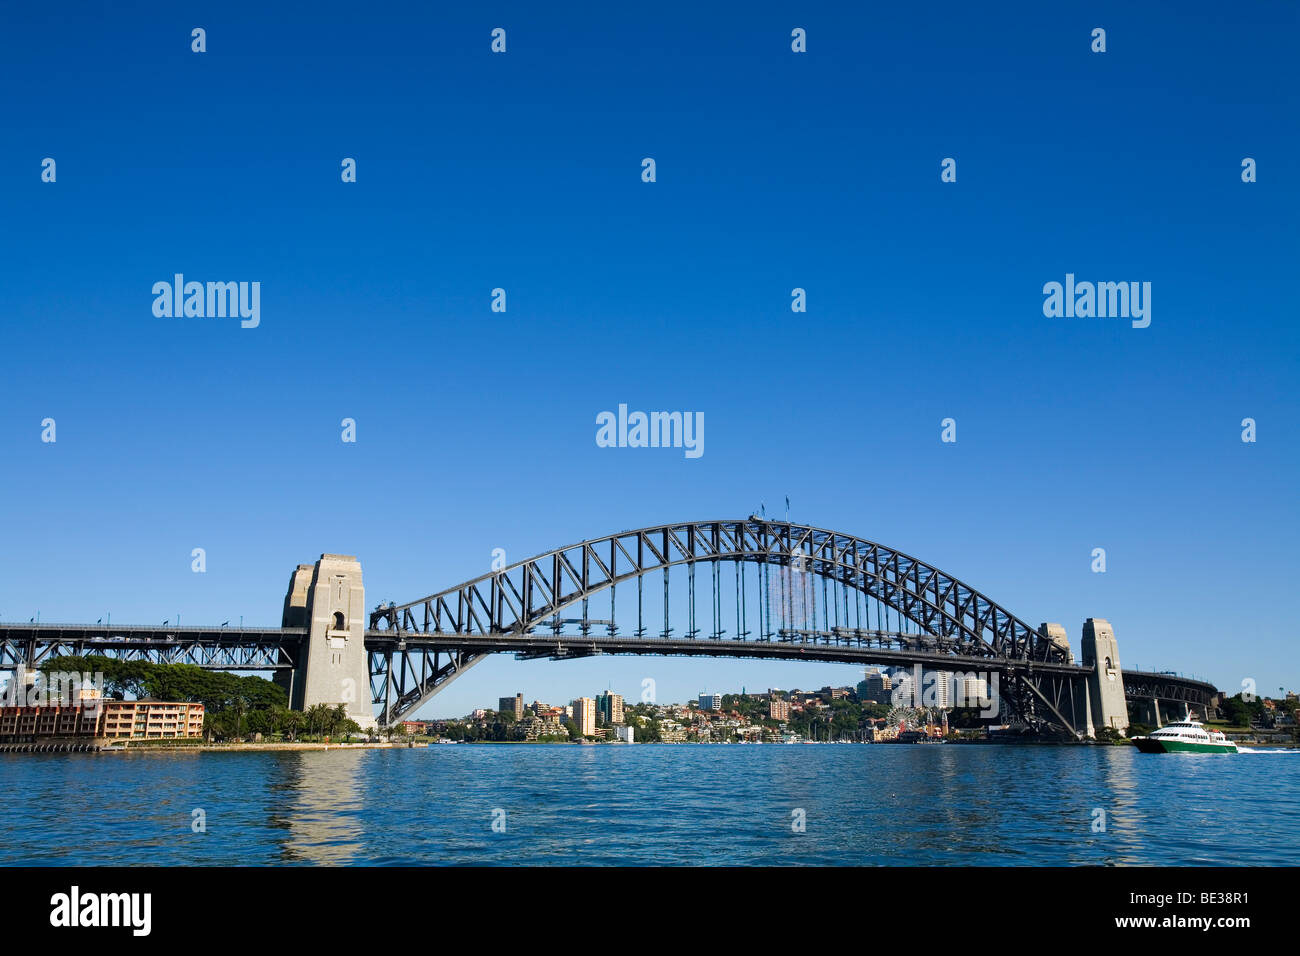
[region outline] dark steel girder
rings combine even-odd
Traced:
[[[159,664],[188,664],[214,670],[255,671],[292,669],[307,633],[305,629],[162,628],[147,626],[105,628],[99,625],[44,624],[0,624],[0,670],[37,669],[46,661],[63,656],[101,656],[120,660],[143,661]]]
[[[1211,705],[1219,692],[1215,686],[1206,682],[1173,674],[1124,670],[1122,674],[1126,697],[1133,700],[1154,699],[1173,702],[1198,704],[1203,707]]]
[[[1059,709],[1060,690],[1047,694],[1019,663],[1069,667],[1063,652],[1033,627],[965,583],[912,556],[859,537],[810,526],[752,516],[742,520],[719,520],[647,527],[585,541],[541,554],[409,603],[377,608],[371,615],[371,635],[390,633],[407,640],[439,634],[441,650],[471,655],[512,650],[523,655],[554,656],[547,652],[493,643],[490,649],[474,638],[525,638],[567,609],[621,583],[676,567],[727,561],[797,567],[865,594],[908,619],[948,650],[947,664],[970,659],[1011,676],[1003,692],[1014,710],[1032,724],[1057,724],[1074,731]],[[412,712],[440,690],[454,670],[404,663],[401,669],[411,682],[401,706],[384,710],[395,717]],[[591,653],[710,653],[687,646],[679,650],[663,643],[666,634],[656,643],[647,643],[634,650],[627,644],[593,644]],[[719,656],[751,656],[731,643]],[[851,661],[883,661],[883,655],[856,654]],[[406,655],[424,653],[414,644]],[[762,650],[752,656],[781,656]],[[417,682],[412,675],[418,671],[427,676]]]
[[[885,604],[926,631],[954,642],[967,656],[1060,662],[1062,653],[1035,629],[965,583],[911,556],[855,536],[802,525],[753,517],[742,520],[710,521],[649,527],[585,541],[542,554],[407,604],[382,607],[371,613],[371,626],[407,633],[523,634],[572,605],[620,583],[676,566],[719,561],[764,563],[785,566],[797,563],[801,568],[839,582]]]

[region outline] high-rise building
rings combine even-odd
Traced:
[[[572,704],[573,718],[580,734],[584,736],[591,736],[595,735],[596,713],[596,706],[594,698],[582,697],[574,700]]]
[[[523,716],[524,708],[522,697],[522,693],[518,693],[513,697],[503,697],[499,699],[498,712],[503,714],[508,713],[513,714],[514,718],[518,719]]]
[[[891,677],[876,670],[867,671],[864,680],[857,685],[857,692],[860,699],[872,701],[883,704],[890,704],[893,684]]]
[[[953,702],[954,706],[973,707],[982,707],[989,701],[988,684],[987,680],[974,674],[967,674],[955,683],[956,696]]]
[[[925,681],[926,691],[924,701],[929,706],[930,699],[934,701],[934,705],[943,708],[951,708],[953,704],[954,679],[952,672],[941,671],[937,672],[926,672]],[[933,685],[932,697],[930,689]]]
[[[769,703],[769,718],[780,721],[788,721],[790,714],[790,706],[789,701],[773,697]]]
[[[712,694],[701,692],[698,697],[698,705],[701,710],[706,710],[717,711],[722,709],[722,694]]]
[[[951,672],[945,671],[923,670],[918,664],[909,671],[900,669],[895,672],[890,699],[891,704],[921,708],[951,708],[954,704],[954,677]]]
[[[596,701],[597,712],[601,718],[611,725],[623,724],[624,720],[624,698],[620,695],[607,692],[597,696]]]

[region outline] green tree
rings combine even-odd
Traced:
[[[328,732],[331,736],[342,732],[343,724],[349,720],[346,706],[340,703],[331,709],[328,724]]]
[[[249,712],[245,721],[246,729],[250,735],[260,734],[266,736],[273,732],[274,724],[274,716],[270,709],[257,709]]]
[[[326,703],[317,703],[308,708],[304,714],[308,732],[311,736],[320,737],[324,736],[331,720],[333,709]]]
[[[306,723],[305,716],[302,712],[293,710],[286,710],[279,713],[277,724],[279,732],[288,737],[291,743],[297,740],[297,735],[303,730]]]
[[[1264,709],[1262,701],[1257,697],[1250,701],[1244,700],[1243,695],[1239,693],[1233,697],[1225,699],[1220,708],[1221,715],[1230,725],[1235,726],[1249,727],[1262,716]]]

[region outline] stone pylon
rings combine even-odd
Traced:
[[[350,717],[366,730],[375,728],[364,639],[367,621],[361,566],[355,556],[323,554],[315,565],[299,565],[292,575],[285,600],[282,627],[306,627],[310,632],[291,676],[285,682],[292,709],[305,710],[319,703],[345,706]]]
[[[1090,618],[1084,622],[1081,646],[1082,664],[1095,669],[1088,680],[1092,723],[1098,728],[1109,727],[1122,733],[1126,732],[1129,725],[1126,696],[1117,645],[1112,627],[1106,619]]]

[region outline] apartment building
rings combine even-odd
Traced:
[[[103,723],[103,736],[109,738],[155,739],[201,737],[203,733],[204,707],[198,703],[147,701],[102,701]]]
[[[583,697],[572,701],[572,717],[581,735],[586,736],[594,736],[596,728],[596,703],[593,698]]]
[[[624,723],[624,698],[620,695],[607,692],[597,696],[596,701],[597,713],[604,721],[611,725]]]
[[[183,702],[97,700],[93,704],[80,706],[15,707],[0,708],[0,741],[29,738],[70,736],[115,739],[159,739],[201,737],[203,732],[204,708],[202,704]]]

